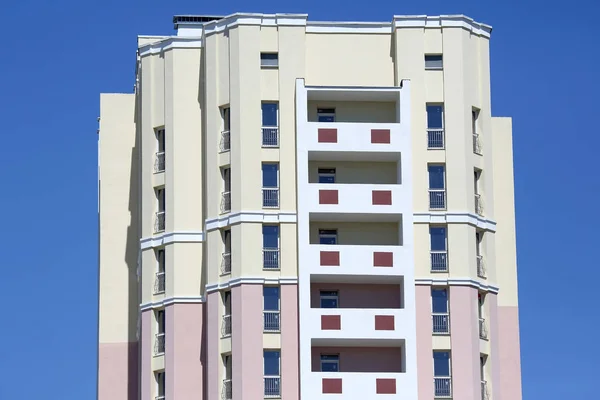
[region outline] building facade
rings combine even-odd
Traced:
[[[462,16],[396,16],[388,23],[312,22],[300,14],[237,14],[226,17],[175,16],[176,36],[139,36],[134,94],[102,94],[99,136],[99,307],[98,400],[146,400],[369,399],[383,397],[411,400],[521,400],[511,119],[491,117],[489,46],[491,27]]]

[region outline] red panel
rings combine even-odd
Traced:
[[[371,132],[371,143],[376,144],[389,144],[390,142],[390,130],[388,129],[372,129]]]
[[[384,316],[380,315],[376,315],[375,318],[375,330],[395,330],[395,323],[394,316],[392,315],[386,315]]]
[[[373,255],[373,263],[375,267],[393,267],[393,253],[391,252],[374,252]]]
[[[396,379],[391,378],[377,378],[376,381],[376,393],[379,394],[396,394]]]
[[[320,265],[323,266],[338,266],[340,265],[340,261],[339,252],[335,251],[321,251],[320,254]]]
[[[337,129],[333,128],[334,129],[319,128],[318,131],[318,142],[321,143],[337,143]]]
[[[341,316],[339,315],[322,315],[321,318],[321,329],[324,330],[341,330]]]
[[[336,190],[319,190],[319,204],[338,204],[338,191]]]
[[[338,378],[323,378],[322,381],[322,393],[327,394],[341,394],[342,392],[342,379]]]
[[[373,190],[372,193],[372,204],[375,205],[392,205],[392,192],[390,191],[383,191]]]

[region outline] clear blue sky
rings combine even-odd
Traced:
[[[553,1],[531,0],[441,0],[352,2],[344,0],[289,2],[232,0],[227,3],[194,1],[78,1],[4,0],[0,6],[2,50],[0,57],[0,105],[2,152],[0,208],[4,254],[1,259],[0,292],[5,301],[0,327],[0,400],[38,399],[85,400],[95,397],[97,277],[97,203],[96,134],[100,92],[132,92],[137,34],[173,34],[171,18],[174,14],[227,14],[237,11],[276,12],[307,12],[311,20],[357,20],[390,21],[393,14],[441,14],[462,13],[494,26],[491,43],[493,115],[514,117],[514,131],[523,382],[525,400],[597,400],[600,347],[595,345],[600,327],[597,287],[600,264],[593,232],[597,231],[600,188],[597,165],[600,125],[590,117],[598,110],[591,96],[600,92],[600,35],[598,27],[599,1],[590,0]]]

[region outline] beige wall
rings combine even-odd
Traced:
[[[398,184],[398,163],[394,162],[354,162],[334,161],[330,162],[316,161],[309,161],[309,183],[318,183],[318,169],[323,168],[328,169],[335,168],[336,176],[336,183],[343,184]]]
[[[307,105],[308,115],[308,121],[314,122],[318,122],[318,108],[335,108],[335,122],[358,122],[381,123],[394,123],[398,121],[395,102],[338,101],[323,101],[309,100]]]
[[[338,239],[338,244],[343,245],[398,245],[400,244],[398,223],[389,223],[383,222],[379,223],[367,222],[322,222],[310,222],[310,244],[319,244],[319,229],[337,229]]]

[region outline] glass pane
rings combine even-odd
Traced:
[[[318,115],[318,122],[335,122],[335,118],[334,115]]]
[[[337,241],[337,238],[334,236],[321,236],[320,239],[319,243],[323,245],[335,245]]]
[[[445,377],[450,376],[450,356],[449,352],[433,352],[434,364],[434,376]]]
[[[328,174],[330,175],[319,175],[319,183],[335,183],[335,175],[334,175]]]
[[[338,302],[337,298],[327,297],[329,298],[321,298],[320,300],[320,304],[321,308],[338,308]]]
[[[279,287],[263,287],[263,304],[264,310],[269,311],[275,311],[279,310],[279,298],[280,296]]]
[[[321,371],[324,372],[338,372],[339,370],[339,363],[337,362],[323,362],[322,360],[321,365]]]
[[[429,179],[429,189],[445,189],[445,184],[444,180],[445,176],[444,172],[445,170],[444,166],[435,166],[431,165],[428,167]]]
[[[446,227],[431,227],[430,229],[431,251],[446,251]]]
[[[278,187],[278,164],[262,164],[262,169],[263,187]]]
[[[273,375],[277,376],[281,374],[279,370],[280,364],[280,351],[264,351],[264,376]]]
[[[443,56],[441,55],[426,55],[425,58],[425,67],[428,68],[434,68],[439,69],[443,68]]]
[[[278,53],[261,53],[261,66],[278,66]]]
[[[262,126],[269,126],[273,127],[277,126],[277,111],[278,107],[277,103],[262,103]]]
[[[444,289],[432,289],[431,293],[432,299],[432,313],[448,313],[448,302],[447,291]]]
[[[279,226],[273,225],[264,225],[262,229],[263,229],[263,247],[268,248],[278,248]]]
[[[440,105],[427,105],[427,127],[430,129],[443,129],[443,107]]]

